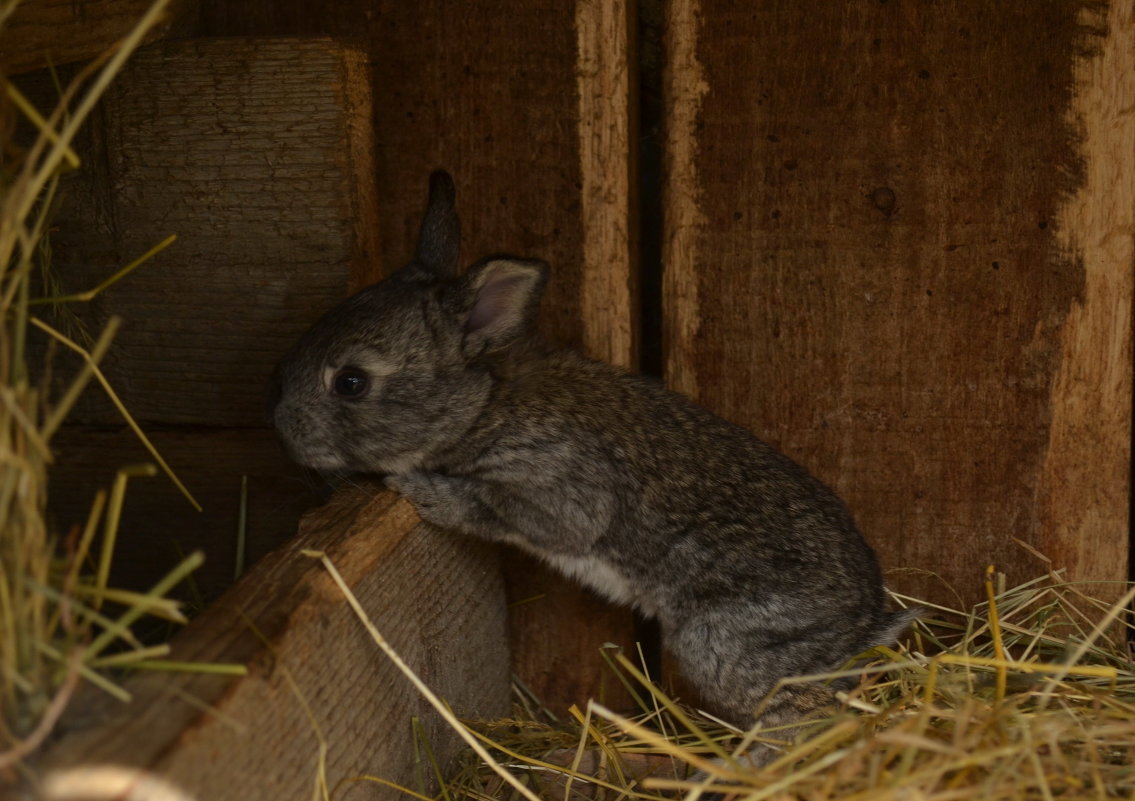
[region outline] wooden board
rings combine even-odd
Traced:
[[[135,24],[152,5],[152,0],[21,0],[3,28],[3,35],[0,39],[0,72],[10,75],[93,58],[103,53],[132,30]],[[164,20],[147,34],[147,42],[169,35],[185,34],[196,22],[198,4],[196,0],[172,0]]]
[[[464,263],[501,252],[541,258],[551,262],[551,279],[542,310],[542,329],[549,338],[626,366],[636,361],[637,287],[631,181],[635,139],[631,113],[632,89],[626,65],[632,51],[633,25],[628,25],[629,4],[591,2],[514,4],[485,0],[462,4],[460,14],[442,0],[411,4],[391,0],[343,2],[327,7],[291,2],[203,2],[204,29],[209,35],[328,34],[364,40],[372,63],[383,271],[390,272],[412,256],[430,171],[442,166],[454,173],[464,234]],[[634,645],[631,614],[611,608],[521,556],[509,556],[515,671],[556,712],[583,701],[604,682],[605,669],[596,652],[605,641]],[[381,272],[356,274],[357,284],[375,279]]]
[[[326,776],[331,789],[340,781],[367,774],[417,788],[411,716],[419,716],[430,743],[442,764],[455,754],[459,741],[371,640],[320,563],[300,553],[302,548],[326,551],[382,634],[419,675],[463,717],[504,715],[509,701],[506,612],[499,573],[492,554],[420,524],[410,505],[388,493],[372,496],[365,488],[339,497],[307,518],[298,539],[268,557],[174,640],[175,659],[247,664],[250,675],[237,679],[178,673],[139,673],[126,684],[134,696],[130,704],[109,701],[72,709],[63,734],[43,755],[38,767],[44,771],[113,765],[145,769],[202,799],[273,799],[310,797],[316,780],[321,737],[326,744]],[[393,789],[370,783],[346,796],[382,799],[405,798]]]
[[[82,154],[89,165],[66,185],[52,240],[53,264],[67,292],[89,289],[172,233],[177,242],[79,311],[89,330],[96,333],[110,314],[125,320],[104,368],[131,411],[140,420],[158,423],[248,427],[263,426],[267,380],[277,360],[320,313],[346,295],[352,271],[375,262],[377,237],[369,81],[364,54],[325,39],[163,42],[140,50],[106,96]],[[87,423],[118,425],[120,418],[98,392],[87,392],[72,420]]]
[[[1062,255],[1083,269],[1083,291],[1069,309],[1062,331],[1062,353],[1052,389],[1052,417],[1038,487],[1039,548],[1058,564],[1069,567],[1073,575],[1091,578],[1128,578],[1123,569],[1132,556],[1125,552],[1131,464],[1132,315],[1135,251],[1135,121],[1128,104],[1135,93],[1135,6],[1121,0],[1111,3],[1104,16],[1090,18],[1097,35],[1087,57],[1074,62],[1072,114],[1079,127],[1083,175],[1075,192],[1063,202],[1057,217],[1056,234]],[[1118,586],[1107,595],[1121,594]]]
[[[895,588],[953,604],[979,599],[983,567],[995,563],[1017,582],[1045,569],[1012,542],[1016,537],[1046,551],[1080,580],[1126,580],[1128,567],[1128,472],[1130,464],[1132,233],[1130,179],[1135,151],[1128,101],[1132,93],[1130,4],[1050,3],[1040,15],[1031,4],[963,2],[931,9],[899,3],[736,4],[714,0],[669,0],[667,29],[669,130],[665,217],[667,376],[672,385],[779,446],[839,490],[880,553]]]

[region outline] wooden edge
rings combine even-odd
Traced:
[[[702,100],[709,90],[699,54],[700,0],[675,0],[667,5],[663,83],[664,102],[670,109],[667,119],[663,176],[664,215],[662,261],[666,266],[662,277],[664,374],[667,386],[698,401],[697,367],[690,363],[689,344],[696,338],[700,321],[697,273],[699,239],[706,220],[700,206],[701,186],[697,170],[698,130]]]
[[[127,35],[151,5],[153,0],[25,0],[18,5],[1,31],[0,70],[9,75],[91,59],[101,54]],[[173,0],[165,13],[165,18],[144,37],[143,45],[168,36],[184,34],[195,26],[198,15],[198,0]]]
[[[421,717],[421,729],[443,764],[461,744],[369,638],[322,564],[301,551],[325,551],[381,632],[418,674],[463,717],[499,716],[507,712],[510,692],[506,603],[495,552],[421,524],[411,505],[391,494],[356,487],[305,517],[295,541],[269,555],[174,639],[171,659],[247,665],[248,676],[236,678],[186,673],[137,672],[125,685],[134,697],[129,704],[90,698],[72,704],[60,738],[40,755],[37,768],[50,781],[109,767],[139,769],[198,798],[271,799],[308,795],[322,770],[328,787],[364,773],[414,787],[415,757],[410,718]]]
[[[353,210],[354,239],[348,290],[353,293],[381,279],[384,275],[380,235],[378,190],[373,95],[370,71],[370,59],[364,51],[347,47],[342,54],[342,68],[344,75],[342,82],[345,107],[347,152],[346,157],[350,160],[351,172],[356,177],[351,186],[354,192],[351,202]]]
[[[584,312],[582,345],[589,355],[632,370],[639,359],[635,332],[638,320],[638,290],[632,180],[634,154],[631,107],[632,92],[630,63],[634,28],[630,3],[576,3],[578,117],[581,185],[580,200],[583,225],[581,307]]]
[[[1086,56],[1076,61],[1073,111],[1078,127],[1086,180],[1075,193],[1064,198],[1056,229],[1064,258],[1083,266],[1084,284],[1063,325],[1061,361],[1051,388],[1051,423],[1036,495],[1040,513],[1039,549],[1057,565],[1068,567],[1074,579],[1110,581],[1093,589],[1112,602],[1122,596],[1129,569],[1132,414],[1132,309],[1135,286],[1131,266],[1135,258],[1135,121],[1129,101],[1135,89],[1135,11],[1129,3],[1115,3],[1097,10],[1097,18],[1083,29],[1107,32],[1085,49]]]

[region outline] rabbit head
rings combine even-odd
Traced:
[[[472,425],[490,397],[494,359],[528,336],[546,280],[546,266],[540,262],[504,258],[486,259],[458,278],[459,230],[453,182],[449,175],[441,171],[431,176],[428,207],[422,223],[415,259],[396,273],[348,299],[322,316],[301,338],[275,369],[268,412],[293,459],[323,472],[399,473],[429,465],[431,457],[453,445]]]

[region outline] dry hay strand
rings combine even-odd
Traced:
[[[777,743],[776,730],[740,732],[703,713],[676,705],[622,655],[615,660],[622,675],[637,687],[641,698],[639,714],[626,718],[592,702],[584,712],[574,708],[569,726],[527,717],[469,724],[500,763],[540,799],[660,799],[711,793],[745,799],[794,799],[856,801],[980,799],[1094,799],[1135,797],[1135,677],[1128,640],[1131,627],[1127,617],[1135,586],[1118,603],[1104,603],[1056,570],[1018,587],[994,589],[1005,580],[989,570],[986,577],[987,601],[968,612],[917,602],[932,609],[899,648],[874,648],[852,669],[823,677],[858,675],[860,684],[851,692],[838,694],[844,709],[813,724],[796,742],[782,744],[778,758],[758,769],[743,759],[753,740]],[[520,795],[483,762],[468,758],[441,794],[445,799],[517,799]]]

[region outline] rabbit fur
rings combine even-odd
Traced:
[[[424,520],[464,535],[520,547],[613,601],[658,619],[666,645],[713,709],[737,724],[749,725],[764,701],[760,722],[772,725],[795,721],[831,700],[830,690],[814,685],[789,685],[768,700],[779,679],[830,670],[871,646],[892,643],[918,611],[887,612],[879,565],[840,499],[801,467],[751,434],[651,380],[540,342],[532,332],[548,268],[537,260],[490,258],[457,275],[459,232],[452,179],[441,171],[433,175],[416,257],[409,265],[330,310],[308,330],[276,369],[270,415],[293,459],[320,471],[377,474],[414,504]]]

